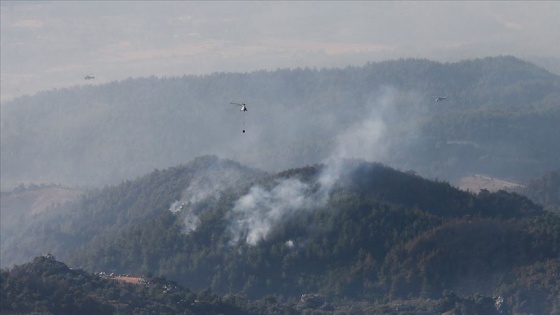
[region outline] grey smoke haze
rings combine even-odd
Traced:
[[[210,167],[201,172],[193,174],[193,176],[187,187],[183,192],[180,199],[176,201],[170,206],[169,211],[176,213],[183,219],[186,234],[196,230],[201,222],[199,217],[204,208],[210,206],[218,200],[225,191],[243,182],[243,177],[242,172],[237,169],[222,167],[220,160],[216,160],[214,164]]]
[[[275,187],[270,190],[257,186],[252,187],[247,195],[242,196],[236,203],[234,207],[230,213],[232,240],[234,242],[242,240],[251,245],[255,245],[260,241],[266,239],[276,225],[280,222],[291,216],[295,211],[311,210],[315,207],[320,206],[326,202],[326,194],[328,187],[321,186],[319,192],[313,192],[309,184],[307,184],[297,179],[286,179],[278,182]]]
[[[382,161],[386,159],[389,142],[391,140],[392,135],[388,134],[388,130],[397,131],[400,124],[410,124],[412,117],[422,117],[422,104],[427,103],[422,101],[425,97],[414,91],[401,91],[389,86],[385,86],[372,93],[361,116],[365,119],[359,120],[348,128],[335,136],[335,147],[329,158],[344,158],[361,159],[369,161]],[[390,124],[391,128],[387,125]]]
[[[343,175],[352,171],[352,163],[347,163],[345,159],[360,159],[368,161],[375,161],[384,156],[387,138],[387,119],[393,119],[397,104],[396,99],[399,92],[392,88],[388,87],[381,90],[369,105],[369,109],[361,119],[347,129],[341,132],[337,138],[335,148],[331,155],[323,162],[325,166],[317,180],[318,187],[294,178],[279,180],[271,190],[258,186],[252,187],[249,192],[238,200],[229,214],[230,230],[233,243],[243,242],[254,246],[260,241],[265,240],[274,232],[274,228],[300,211],[312,211],[325,205],[334,186]],[[294,246],[293,240],[286,240],[289,247]]]
[[[298,67],[343,67],[349,65],[361,65],[368,61],[413,57],[447,61],[496,55],[515,55],[522,58],[547,60],[549,65],[560,56],[558,41],[560,3],[555,1],[477,1],[473,2],[365,1],[304,1],[300,2],[214,1],[0,1],[1,101],[48,89],[87,84],[96,84],[142,76],[166,76]],[[96,79],[85,83],[83,79],[86,74],[94,74]]]
[[[235,202],[233,209],[228,214],[229,229],[232,245],[241,242],[253,245],[268,238],[277,226],[284,222],[300,211],[311,211],[322,207],[327,203],[330,192],[340,178],[352,171],[353,163],[347,163],[346,159],[358,159],[368,161],[383,161],[386,157],[388,145],[396,135],[392,133],[396,131],[400,123],[411,124],[410,117],[417,117],[422,114],[423,97],[413,91],[400,91],[392,87],[386,86],[377,91],[373,91],[359,119],[355,121],[344,130],[338,131],[332,151],[323,162],[324,166],[316,183],[307,183],[295,178],[278,180],[273,188],[269,189],[257,185],[252,187],[248,193]],[[171,205],[170,211],[178,213],[183,217],[186,234],[196,230],[201,221],[199,216],[203,207],[217,200],[222,192],[234,186],[239,180],[240,172],[228,170],[216,166],[208,172],[195,174],[179,200]],[[294,246],[294,240],[286,240],[290,246]],[[251,144],[255,139],[248,139]]]

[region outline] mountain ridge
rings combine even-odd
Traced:
[[[500,56],[449,63],[442,63],[421,59],[402,59],[337,69],[283,69],[245,73],[216,73],[204,76],[150,77],[131,79],[94,86],[88,85],[43,92],[2,104],[1,161],[3,183],[40,182],[58,182],[68,185],[101,186],[136,177],[156,168],[172,167],[200,155],[212,154],[240,161],[268,171],[277,171],[301,165],[320,163],[338,151],[347,141],[368,132],[373,134],[365,143],[367,150],[352,153],[353,157],[380,162],[399,168],[414,170],[423,176],[454,181],[466,173],[484,173],[490,176],[509,177],[523,181],[557,168],[557,123],[560,112],[557,104],[560,77],[514,57]],[[233,101],[248,102],[249,112],[241,114],[228,104]],[[460,141],[477,144],[475,148],[459,145]],[[437,96],[448,96],[445,102],[433,102]]]
[[[381,164],[354,160],[345,160],[287,170],[274,174],[257,171],[234,162],[206,155],[182,166],[155,171],[135,180],[92,192],[60,212],[74,215],[38,229],[33,226],[21,230],[29,239],[22,239],[19,248],[34,244],[75,266],[88,270],[132,274],[153,274],[171,279],[198,292],[208,288],[219,294],[243,294],[254,301],[270,295],[280,299],[292,299],[312,293],[339,299],[382,301],[422,298],[444,299],[443,291],[452,290],[465,297],[480,291],[486,295],[503,295],[506,302],[521,313],[546,312],[558,307],[551,297],[558,292],[555,286],[544,283],[540,287],[544,293],[535,301],[523,287],[543,275],[540,271],[522,276],[522,270],[545,265],[547,274],[557,266],[560,253],[560,218],[519,195],[502,191],[475,194],[458,190],[445,182],[435,182],[411,173],[401,172]],[[221,175],[240,168],[245,180],[224,182]],[[60,247],[61,235],[73,242]],[[153,197],[141,196],[151,190]]]

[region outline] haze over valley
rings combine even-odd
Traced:
[[[77,85],[106,83],[139,77],[197,75],[218,72],[247,72],[301,67],[322,68],[361,66],[365,63],[404,58],[425,58],[436,61],[448,62],[502,55],[514,55],[560,74],[558,35],[560,7],[555,1],[526,1],[428,2],[404,1],[390,2],[336,1],[266,2],[232,1],[225,2],[173,1],[162,3],[146,1],[107,3],[103,1],[6,1],[1,2],[1,85],[0,94],[2,103],[24,95],[32,95],[40,91]],[[96,76],[94,81],[82,81],[87,74]]]

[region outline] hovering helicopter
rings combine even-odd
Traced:
[[[240,111],[245,112],[249,111],[248,110],[247,107],[245,103],[239,103],[231,102],[229,103],[235,105],[240,106]],[[245,126],[245,117],[243,114],[243,126]],[[245,133],[245,129],[243,128],[242,132]]]
[[[247,107],[245,103],[236,103],[232,102],[229,104],[232,104],[240,106],[240,110],[244,112],[248,111]]]
[[[442,96],[438,96],[440,97],[436,97],[435,102],[445,101],[447,98]]]
[[[96,76],[92,75],[89,74],[85,76],[84,79],[87,80],[91,80],[96,78],[94,77]]]

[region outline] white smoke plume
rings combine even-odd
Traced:
[[[318,188],[293,178],[278,181],[277,185],[269,190],[259,186],[252,187],[249,192],[238,200],[230,213],[230,227],[232,243],[244,242],[250,245],[255,245],[262,240],[266,240],[277,225],[292,217],[297,211],[311,211],[324,206],[328,202],[328,197],[334,186],[341,177],[351,171],[351,163],[347,163],[344,159],[359,159],[371,161],[383,158],[386,152],[385,140],[387,127],[384,119],[393,114],[396,93],[394,89],[386,88],[380,93],[381,97],[375,99],[364,119],[355,123],[337,137],[335,149],[329,158],[324,161],[325,166],[317,180]],[[291,246],[293,246],[293,241],[289,241]]]
[[[175,201],[171,206],[169,210],[175,213],[179,213],[182,217],[184,225],[184,232],[187,234],[197,229],[201,222],[200,218],[199,218],[197,209],[194,204],[190,203],[186,203],[183,201]]]
[[[307,184],[297,179],[286,179],[278,182],[276,186],[269,191],[259,186],[255,186],[250,189],[249,193],[241,197],[236,203],[231,213],[232,224],[231,229],[233,242],[243,240],[250,245],[254,245],[261,240],[266,240],[268,236],[276,225],[297,211],[310,210],[325,203],[326,199],[323,191],[313,192],[309,184]]]
[[[186,234],[195,231],[199,226],[201,222],[200,215],[204,208],[216,202],[221,196],[224,191],[233,187],[240,182],[243,175],[241,171],[235,168],[224,166],[224,162],[216,158],[211,165],[207,165],[199,172],[194,173],[187,188],[182,193],[181,198],[173,203],[168,210],[182,217]]]

